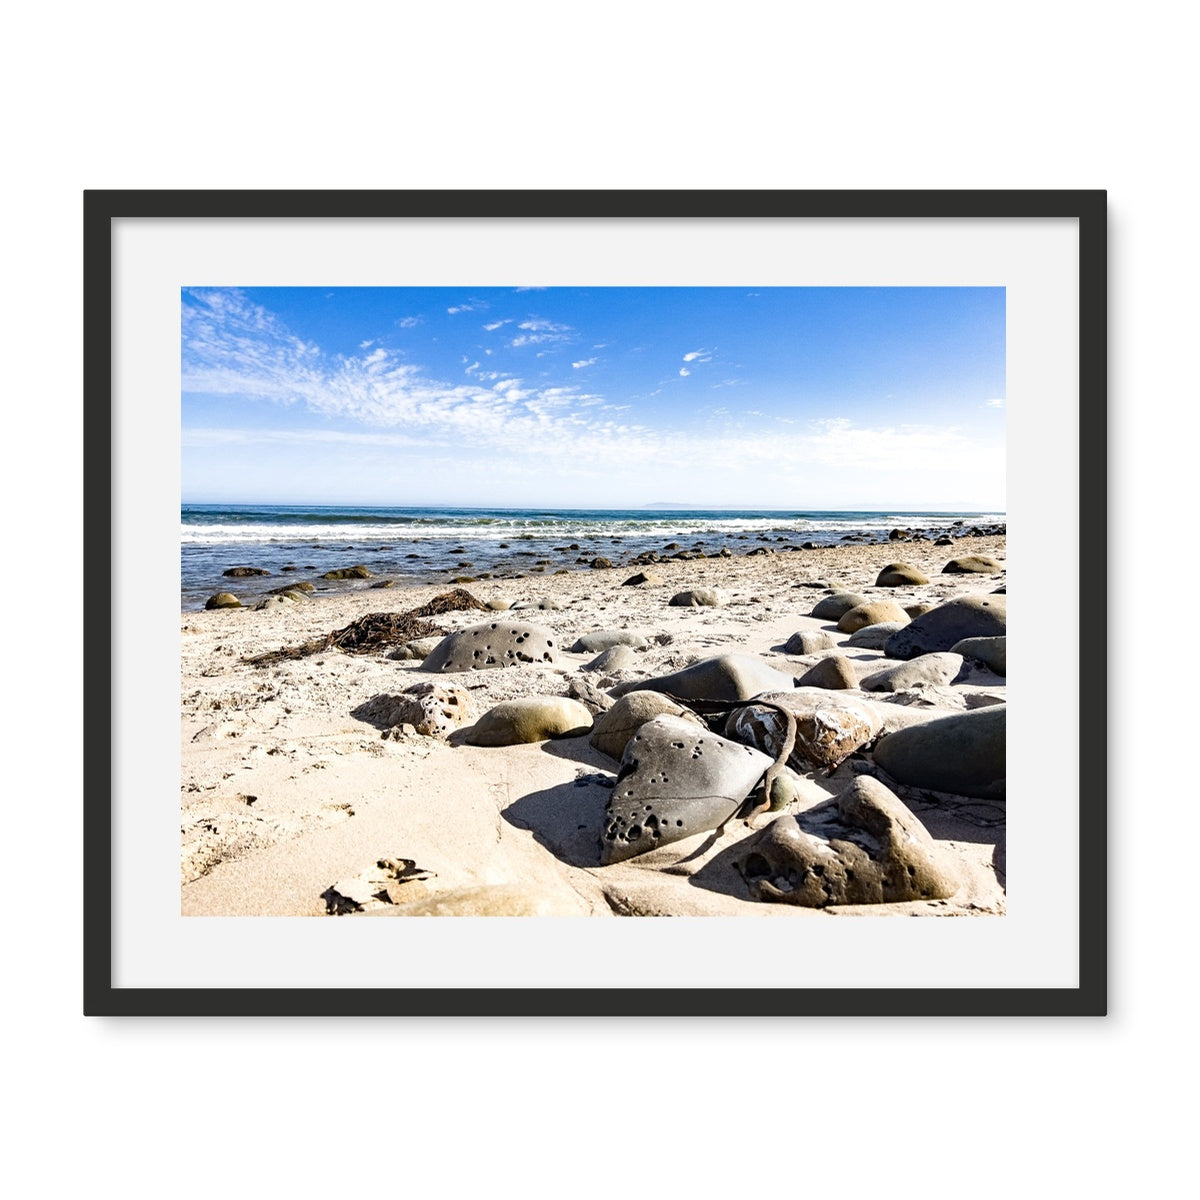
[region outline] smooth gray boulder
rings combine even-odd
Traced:
[[[874,738],[881,727],[881,716],[868,702],[833,691],[807,689],[761,695],[756,702],[735,710],[728,716],[724,729],[726,737],[755,747],[775,759],[783,752],[787,730],[787,719],[780,709],[790,713],[796,724],[796,738],[786,765],[801,773],[818,768],[834,768]]]
[[[882,737],[874,749],[874,762],[900,784],[978,798],[1001,799],[1005,798],[1006,748],[1006,705],[992,705],[914,725]]]
[[[872,649],[882,649],[890,635],[908,624],[908,619],[901,621],[887,621],[864,627],[852,635],[843,645],[847,648]]]
[[[636,667],[637,661],[637,653],[628,645],[612,645],[582,667],[585,672],[600,672],[626,670]]]
[[[800,631],[792,635],[784,645],[783,649],[785,653],[793,655],[807,655],[834,648],[838,643],[829,632],[820,629],[812,631]]]
[[[688,700],[742,701],[764,692],[791,689],[794,684],[794,676],[779,671],[754,656],[739,654],[725,654],[704,659],[671,674],[644,680],[634,680],[612,689],[611,695],[624,695],[635,690],[657,691]]]
[[[670,606],[694,607],[699,606],[725,606],[729,600],[728,594],[718,587],[699,587],[678,593],[672,596],[669,602]]]
[[[861,681],[861,689],[865,691],[892,692],[902,691],[920,685],[940,686],[953,682],[961,670],[964,662],[963,655],[949,652],[938,652],[919,656],[911,660],[881,669],[866,676]]]
[[[1006,636],[974,637],[964,639],[953,646],[952,651],[979,662],[995,673],[1002,676],[1006,675]]]
[[[651,691],[633,691],[614,702],[610,708],[595,717],[589,740],[592,746],[619,762],[629,741],[642,725],[657,716],[668,715],[687,720],[701,730],[707,728],[697,715],[660,693]]]
[[[825,597],[816,604],[812,610],[810,615],[815,618],[836,622],[848,611],[860,605],[870,603],[870,597],[855,593],[837,593],[831,596]]]
[[[885,786],[870,777],[861,777],[833,799],[797,815],[782,816],[741,844],[735,864],[755,899],[818,908],[836,905],[892,903],[945,898],[956,894],[963,882],[954,861],[941,849],[915,815]]]
[[[459,672],[515,666],[531,663],[554,663],[558,661],[556,637],[548,630],[534,625],[514,622],[496,621],[471,626],[445,637],[425,659],[418,670],[437,672]]]
[[[724,739],[679,717],[662,714],[643,724],[628,742],[601,828],[601,863],[609,865],[716,828],[732,817],[772,764],[772,760],[752,748]]]
[[[971,594],[950,599],[915,619],[888,639],[884,646],[884,653],[890,658],[906,660],[931,652],[948,651],[958,642],[969,637],[1003,636],[1006,632],[1006,597],[992,594]]]
[[[586,634],[578,638],[569,648],[570,653],[598,653],[619,645],[624,645],[639,649],[645,648],[648,644],[647,639],[642,635],[630,630],[607,630]]]
[[[505,701],[488,710],[466,733],[465,738],[468,744],[493,747],[531,743],[557,738],[581,736],[589,732],[593,724],[592,713],[579,701],[566,697],[535,696]]]

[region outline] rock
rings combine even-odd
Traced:
[[[647,638],[630,630],[609,630],[586,634],[577,639],[568,650],[572,653],[596,653],[620,645],[630,646],[636,649],[643,649],[648,645]]]
[[[209,610],[229,608],[242,607],[240,600],[233,593],[223,592],[218,592],[209,597],[205,604],[205,609]]]
[[[640,572],[623,581],[622,586],[658,586],[665,584],[665,579],[660,575],[650,572]]]
[[[533,609],[547,611],[558,611],[564,608],[563,603],[555,599],[542,599],[535,601],[522,601],[514,603],[510,606],[513,611]]]
[[[266,576],[271,573],[264,569],[251,567],[240,566],[227,569],[222,572],[223,576],[230,577]]]
[[[432,737],[444,737],[470,720],[473,710],[471,696],[465,689],[426,682],[408,687],[402,694],[379,694],[352,711],[352,716],[368,721],[385,731],[406,725],[411,726],[416,733]]]
[[[676,716],[660,715],[643,724],[628,742],[605,814],[601,834],[601,860],[606,866],[715,828],[731,818],[773,762],[764,755],[748,746],[729,741]]]
[[[807,655],[834,648],[838,643],[829,632],[821,630],[814,631],[799,631],[791,636],[783,648],[785,653],[795,655]]]
[[[590,682],[579,678],[572,678],[568,684],[568,696],[580,702],[595,716],[612,708],[615,703],[613,699]]]
[[[542,627],[522,623],[497,621],[469,627],[443,638],[418,669],[425,671],[456,672],[516,666],[525,663],[556,663],[558,659],[554,634]]]
[[[300,601],[296,598],[299,594],[283,593],[269,596],[261,600],[253,606],[255,612],[283,608],[290,608]]]
[[[612,694],[621,695],[637,690],[650,690],[665,693],[683,699],[729,701],[747,700],[763,692],[790,689],[793,685],[793,676],[778,671],[758,658],[742,654],[727,654],[703,659],[677,672],[645,680],[636,680],[613,689]]]
[[[381,858],[372,866],[354,875],[337,880],[320,897],[325,900],[327,913],[334,915],[363,912],[413,899],[414,883],[432,878],[432,873],[417,866],[415,860],[400,858]]]
[[[919,656],[906,662],[882,669],[863,677],[860,687],[865,691],[882,691],[893,692],[905,690],[923,684],[938,686],[951,683],[961,670],[964,660],[961,654],[946,652],[939,652]]]
[[[942,535],[935,540],[934,545],[937,546],[948,546],[953,544],[953,539],[946,535]]]
[[[589,740],[592,746],[619,762],[629,741],[639,728],[654,717],[668,715],[687,720],[703,731],[707,727],[695,714],[662,694],[654,691],[634,691],[614,701],[608,710],[596,716]]]
[[[795,718],[797,729],[795,746],[786,764],[801,773],[817,768],[833,768],[873,739],[881,728],[881,718],[870,704],[838,693],[810,690],[766,694],[759,699],[786,709]],[[775,708],[763,703],[756,703],[734,710],[726,721],[725,736],[762,750],[774,760],[782,751],[786,734],[786,718]]]
[[[952,559],[943,568],[943,573],[963,574],[967,573],[996,574],[1004,571],[1003,564],[990,557],[978,555],[972,555]]]
[[[952,647],[952,651],[979,662],[995,673],[1002,676],[1006,675],[1006,636],[964,638]]]
[[[871,649],[882,649],[887,639],[893,633],[907,625],[908,619],[902,621],[886,621],[864,627],[852,635],[843,645],[848,648]]]
[[[486,606],[489,610],[496,611],[505,611],[509,609],[510,605],[508,601],[498,598],[493,598],[486,601]]]
[[[876,580],[875,587],[899,587],[909,585],[923,585],[929,583],[929,579],[913,566],[903,562],[893,562],[882,568]]]
[[[833,799],[795,816],[782,816],[741,844],[735,864],[755,899],[819,908],[835,905],[877,904],[946,898],[958,892],[963,882],[954,864],[912,812],[886,787],[870,777],[861,777]]]
[[[728,594],[718,587],[700,587],[678,593],[671,597],[669,606],[723,606],[727,604],[729,599]]]
[[[570,889],[536,884],[482,885],[435,892],[422,899],[406,903],[386,905],[364,912],[362,916],[383,917],[461,916],[466,917],[546,917],[587,915],[590,911],[586,902]]]
[[[315,585],[307,581],[296,581],[271,590],[271,594],[301,593],[307,596],[315,591]]]
[[[423,660],[428,657],[443,639],[439,635],[412,640],[388,654],[388,658],[394,660]]]
[[[851,663],[844,655],[835,654],[823,659],[796,680],[796,687],[812,687],[835,690],[857,689],[859,685],[857,675]]]
[[[504,701],[487,711],[466,734],[465,740],[472,745],[495,747],[531,743],[556,738],[581,736],[591,730],[593,721],[591,712],[579,701],[566,697],[535,696]]]
[[[933,610],[936,605],[930,602],[917,602],[903,606],[904,611],[909,619],[913,619],[926,613]]]
[[[352,567],[332,570],[323,574],[321,578],[330,580],[365,579],[373,577],[373,573],[364,565],[360,564]]]
[[[582,669],[589,672],[607,672],[633,669],[637,663],[637,654],[630,646],[622,644],[610,647],[585,665]]]
[[[973,594],[952,598],[915,619],[908,625],[891,636],[885,644],[884,651],[889,658],[907,660],[926,653],[946,651],[963,638],[1001,636],[1006,633],[1006,598],[987,594]]]
[[[863,628],[883,622],[906,621],[907,615],[901,607],[889,600],[879,600],[856,606],[848,610],[838,619],[837,628],[842,633],[854,633]]]
[[[848,611],[860,605],[870,603],[870,598],[856,593],[838,593],[831,596],[825,597],[816,604],[810,615],[815,618],[836,622]]]
[[[607,558],[602,556],[598,556],[592,560],[590,564],[592,569],[613,569],[614,564]]]
[[[1006,750],[1006,705],[991,705],[970,711],[938,718],[902,729],[881,738],[874,750],[874,762],[900,784],[980,798],[1001,799],[1005,796]]]

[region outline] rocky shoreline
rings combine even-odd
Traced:
[[[748,555],[702,555],[671,547],[606,567],[322,594],[278,586],[258,604],[182,614],[181,886],[184,914],[255,915],[1002,915],[1005,911],[1006,549],[1003,534],[897,532],[886,541],[809,549],[764,544]]]

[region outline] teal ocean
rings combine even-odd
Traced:
[[[757,544],[790,545],[886,541],[893,528],[960,534],[976,530],[1001,532],[1005,513],[966,512],[766,511],[651,508],[620,510],[512,509],[184,504],[181,508],[181,598],[183,610],[199,609],[213,592],[229,588],[245,599],[301,577],[319,584],[324,572],[362,563],[377,577],[404,583],[447,582],[453,575],[515,576],[539,564],[544,570],[583,569],[598,555],[619,564],[650,549],[666,556],[681,550],[744,555]],[[222,572],[237,566],[260,567],[270,575],[238,579],[235,588]],[[370,586],[371,581],[329,584],[330,591]]]

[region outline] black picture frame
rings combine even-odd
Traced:
[[[99,190],[84,192],[84,563],[90,598],[84,609],[85,776],[84,823],[84,1013],[97,1016],[198,1015],[511,1016],[1091,1016],[1107,1014],[1107,786],[1104,756],[1077,747],[1079,791],[1079,914],[1077,987],[925,988],[266,988],[232,987],[174,988],[113,986],[113,724],[107,717],[116,669],[111,642],[113,579],[113,352],[114,222],[125,218],[406,219],[430,217],[659,219],[908,219],[926,221],[1070,219],[1078,227],[1078,376],[1081,413],[1078,440],[1079,512],[1089,514],[1076,531],[1080,556],[1094,575],[1106,561],[1107,351],[1107,193],[1101,190],[924,191],[137,191]],[[1080,728],[1104,727],[1106,703],[1104,656],[1079,654]],[[1079,646],[1103,638],[1107,603],[1092,593],[1078,617]]]

